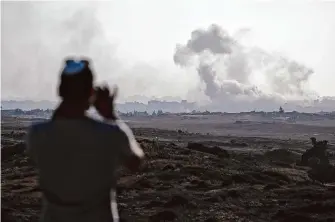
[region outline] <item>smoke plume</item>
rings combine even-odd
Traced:
[[[295,99],[308,96],[307,90],[305,86],[313,72],[312,70],[297,62],[276,54],[267,52],[258,48],[247,47],[243,45],[226,31],[216,24],[212,24],[207,30],[202,29],[196,30],[191,33],[191,37],[185,45],[177,45],[173,59],[176,64],[182,67],[195,67],[201,80],[205,84],[204,93],[213,103],[218,102],[232,103],[230,105],[237,105],[234,101],[244,101],[244,103],[262,104],[272,101],[272,104],[282,103],[284,100]],[[265,87],[258,87],[252,79],[253,75],[262,75],[265,80]]]

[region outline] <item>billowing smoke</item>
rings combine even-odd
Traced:
[[[308,90],[304,87],[306,83],[308,83],[310,77],[313,73],[313,70],[304,66],[295,61],[285,57],[275,54],[271,54],[264,51],[258,48],[251,48],[247,55],[251,64],[253,69],[251,71],[257,71],[265,75],[266,82],[271,89],[273,93],[277,93],[281,95],[288,96],[307,96]]]
[[[206,30],[201,29],[193,31],[190,38],[185,45],[177,45],[174,56],[174,60],[175,64],[185,67],[194,67],[205,86],[203,90],[205,94],[214,104],[223,102],[237,106],[236,100],[245,104],[258,104],[263,106],[271,101],[274,106],[287,100],[291,99],[295,99],[307,96],[307,90],[305,86],[313,72],[312,70],[294,61],[276,54],[272,54],[258,48],[247,47],[243,45],[226,31],[217,25],[213,24]],[[265,82],[265,86],[259,88],[251,78],[256,75],[264,76]]]

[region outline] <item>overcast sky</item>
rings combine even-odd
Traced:
[[[1,53],[1,87],[2,99],[47,99],[54,100],[56,96],[57,79],[63,56],[70,54],[82,54],[92,57],[99,80],[119,85],[122,99],[133,95],[158,96],[180,96],[187,99],[192,90],[196,89],[200,80],[195,71],[183,69],[174,64],[173,57],[177,44],[185,44],[190,38],[192,30],[206,29],[212,24],[217,24],[232,35],[239,30],[250,30],[246,32],[241,32],[241,38],[248,46],[258,46],[269,52],[276,51],[313,69],[314,73],[309,80],[310,89],[324,96],[335,96],[335,55],[335,2],[315,1],[279,1],[183,0],[114,0],[116,1],[87,3],[77,2],[37,2],[33,3],[21,2],[2,2],[1,25],[2,48]]]

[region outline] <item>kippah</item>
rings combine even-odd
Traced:
[[[66,64],[62,73],[62,75],[75,75],[79,73],[85,69],[85,67],[86,63],[84,61],[80,61],[68,60],[67,59]]]

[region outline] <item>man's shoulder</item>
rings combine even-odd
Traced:
[[[49,121],[44,122],[34,123],[30,126],[29,131],[35,133],[43,131],[50,128],[51,124]]]

